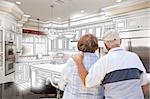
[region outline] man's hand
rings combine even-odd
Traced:
[[[73,59],[77,65],[77,67],[80,63],[81,65],[83,61],[83,55],[84,57],[83,52],[79,52],[73,56]]]
[[[81,52],[77,53],[77,54],[73,56],[73,60],[74,60],[77,66],[78,72],[81,79],[84,85],[85,85],[85,81],[86,83],[85,79],[88,73],[85,68],[83,62],[83,56],[84,56],[82,52]]]

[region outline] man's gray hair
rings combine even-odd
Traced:
[[[110,45],[113,45],[111,46],[116,45],[120,45],[121,41],[120,43],[120,38],[119,33],[115,30],[110,30],[106,32],[105,32],[103,36],[103,40],[105,41],[109,41]]]

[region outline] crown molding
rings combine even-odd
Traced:
[[[119,3],[118,3],[115,5],[104,8],[102,8],[102,11],[106,12],[110,12],[111,13],[110,17],[116,17],[120,15],[126,15],[134,12],[143,10],[149,8],[150,2],[149,0],[129,0],[131,1],[126,1]],[[70,21],[72,26],[70,27],[82,26],[82,25],[87,24],[87,23],[83,23],[81,26],[81,24],[76,24],[76,25],[73,23],[80,22],[80,23],[86,20],[93,19],[97,18],[99,20],[97,21],[92,21],[91,23],[103,22],[104,20],[106,21],[109,19],[105,18],[103,20],[103,17],[104,15],[100,13],[95,13],[97,14],[94,14],[87,16],[74,19],[71,19]],[[52,25],[50,24],[53,24],[53,27],[55,28],[59,27],[57,28],[67,28],[68,26],[68,21],[59,22],[55,21],[50,21],[42,22],[44,21],[40,21],[38,22],[42,25],[43,23],[43,27],[48,28]],[[29,19],[31,23],[28,23],[25,25],[30,26],[35,26],[37,25],[36,21],[37,23],[37,20]],[[88,21],[88,25],[89,23]]]
[[[15,17],[16,19],[21,20],[24,14],[24,13],[16,4],[6,1],[2,1],[4,0],[0,1],[0,11],[3,12],[8,13]]]
[[[129,1],[128,1],[120,3],[117,4],[109,7],[103,8],[102,7],[102,11],[111,13],[111,15],[116,15],[124,13],[126,13],[134,11],[143,9],[148,8],[150,7],[149,4],[150,6],[150,1],[148,0],[131,0]]]

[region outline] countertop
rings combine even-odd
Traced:
[[[42,69],[51,71],[56,72],[62,72],[62,71],[65,66],[65,64],[40,64],[36,65],[32,65],[31,67]]]

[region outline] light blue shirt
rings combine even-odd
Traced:
[[[63,99],[103,99],[104,94],[104,90],[102,86],[99,85],[91,87],[92,88],[88,88],[83,85],[83,83],[80,78],[78,73],[76,64],[75,63],[71,57],[68,61],[67,60],[66,66],[63,70],[62,75],[63,73],[63,78],[66,82],[67,83],[64,91]],[[97,58],[96,54],[92,53],[84,53],[84,57],[83,62],[86,67],[84,67],[88,70],[87,71],[91,68],[92,64],[93,64],[98,60],[98,56]]]

